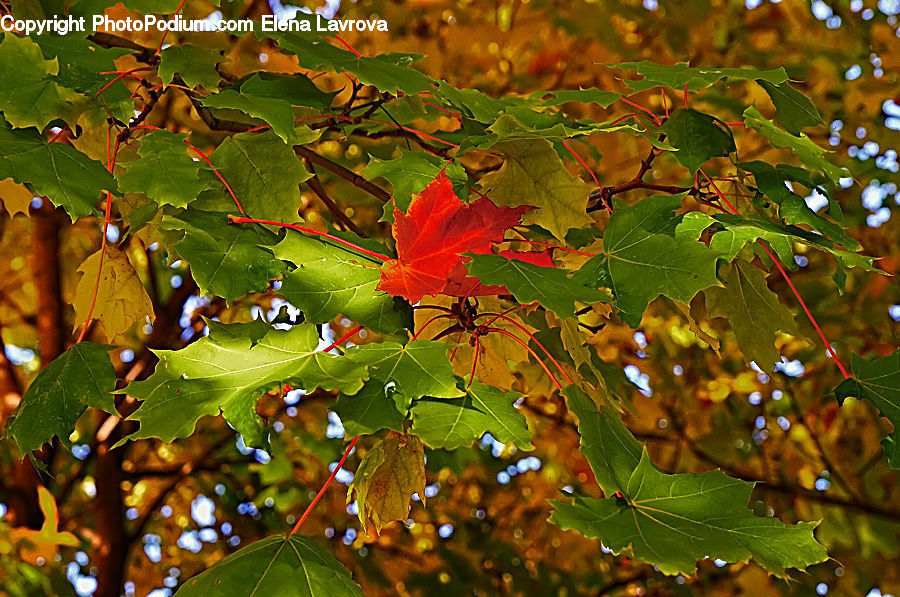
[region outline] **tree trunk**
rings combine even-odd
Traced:
[[[110,446],[118,440],[118,433],[98,446],[95,463],[95,476],[97,492],[95,502],[96,530],[101,542],[95,556],[95,561],[98,569],[96,597],[119,597],[123,591],[125,567],[125,561],[128,549],[123,517],[123,500],[121,488],[122,476],[122,461],[126,450],[120,449],[110,452]]]

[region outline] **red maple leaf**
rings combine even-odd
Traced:
[[[505,230],[518,224],[522,214],[533,208],[529,205],[513,208],[498,206],[485,197],[468,204],[457,197],[446,174],[442,171],[421,193],[414,198],[405,214],[395,207],[393,230],[398,258],[384,263],[378,288],[394,296],[400,296],[412,302],[418,302],[425,295],[448,293],[456,295],[465,277],[465,269],[462,265],[462,253],[490,253],[492,243],[502,241]]]

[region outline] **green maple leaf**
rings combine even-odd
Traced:
[[[609,406],[599,407],[575,385],[564,390],[569,407],[577,417],[582,449],[607,499],[575,497],[574,503],[558,500],[549,501],[556,508],[549,520],[564,530],[575,530],[587,536],[599,539],[616,554],[627,552],[641,560],[655,565],[665,574],[692,574],[696,568],[696,561],[708,557],[734,562],[754,559],[771,573],[784,577],[786,567],[803,568],[827,559],[827,552],[813,537],[814,523],[785,524],[773,518],[755,516],[746,506],[754,484],[731,478],[718,470],[700,474],[665,474],[653,465],[647,452],[626,428],[616,412]]]
[[[783,67],[763,71],[745,68],[726,68],[692,67],[685,63],[679,63],[672,65],[663,65],[645,61],[640,62],[628,62],[606,65],[626,71],[635,70],[644,78],[637,80],[629,80],[625,82],[634,93],[660,86],[665,86],[681,90],[687,85],[688,91],[696,91],[710,86],[723,79],[734,80],[751,80],[764,81],[777,85],[785,82],[789,79]]]
[[[3,434],[12,440],[23,454],[39,448],[56,436],[66,445],[78,419],[89,406],[113,414],[117,413],[112,393],[116,387],[116,375],[108,353],[115,347],[85,342],[81,342],[64,352],[39,373],[25,393],[16,409],[8,420]]]
[[[340,418],[347,436],[353,436],[373,434],[383,429],[390,429],[398,432],[402,431],[406,414],[399,411],[392,395],[394,390],[386,388],[383,383],[366,383],[362,390],[351,396],[342,393],[337,402],[331,408]]]
[[[78,102],[77,107],[91,112],[104,120],[108,117],[107,106],[114,117],[125,123],[134,116],[134,101],[128,88],[120,82],[104,90],[102,97],[93,97],[111,81],[114,75],[102,75],[98,73],[118,70],[115,65],[116,59],[129,53],[127,48],[105,48],[91,42],[85,38],[83,33],[73,32],[66,36],[50,35],[35,36],[34,40],[40,47],[46,59],[58,61],[59,71],[53,79],[58,85],[83,93],[91,102]],[[65,14],[62,9],[58,12],[51,12],[49,16]]]
[[[768,93],[776,108],[776,116],[783,127],[790,133],[798,136],[804,128],[822,124],[822,118],[815,107],[806,96],[796,90],[786,81],[780,84],[774,84],[764,80],[757,81]]]
[[[539,224],[560,240],[564,240],[569,229],[585,227],[591,221],[586,212],[587,201],[592,187],[568,173],[562,161],[546,139],[503,142],[494,146],[492,150],[505,156],[504,164],[498,171],[490,173],[480,180],[483,190],[495,204],[510,206],[530,205],[539,208],[524,215],[523,224]]]
[[[561,90],[539,91],[531,93],[528,98],[541,99],[541,104],[545,106],[557,106],[568,102],[589,103],[596,103],[605,109],[622,98],[621,94],[601,90],[594,88],[571,90]]]
[[[214,181],[211,173],[201,169],[201,164],[187,154],[188,148],[184,141],[188,134],[161,130],[153,131],[140,139],[139,159],[122,164],[126,171],[117,176],[120,190],[124,192],[142,192],[159,205],[167,204],[179,207],[185,207],[205,190],[213,187]]]
[[[264,37],[276,40],[281,48],[297,56],[300,68],[315,71],[347,72],[356,76],[360,83],[376,87],[379,91],[394,94],[400,91],[406,94],[412,94],[424,91],[433,91],[434,82],[430,77],[411,68],[411,64],[421,59],[422,55],[395,52],[373,56],[359,56],[351,52],[322,41],[321,37],[297,32],[266,32]],[[298,14],[297,18],[309,18]]]
[[[201,100],[204,106],[239,110],[253,117],[261,119],[270,125],[275,133],[290,145],[304,144],[313,141],[318,135],[302,134],[295,129],[295,118],[293,106],[306,106],[324,111],[329,109],[336,93],[324,93],[307,77],[301,74],[285,75],[266,73],[255,73],[233,87],[207,96]]]
[[[68,119],[74,125],[74,103],[87,100],[84,96],[71,89],[59,85],[52,77],[59,72],[58,60],[46,60],[39,46],[29,38],[10,34],[4,36],[0,46],[0,109],[8,122],[18,127],[35,126],[41,130],[50,122],[58,118]]]
[[[816,541],[812,532],[818,523],[785,524],[774,518],[756,516],[746,506],[754,484],[732,478],[717,470],[701,474],[666,474],[653,467],[645,448],[625,487],[619,488],[624,497],[600,499],[576,497],[572,504],[559,500],[550,501],[556,509],[551,515],[550,521],[566,530],[576,530],[585,535],[599,539],[616,554],[628,552],[636,558],[654,565],[665,574],[692,574],[696,569],[696,561],[707,557],[736,562],[753,559],[773,575],[784,576],[787,568],[802,569],[828,559],[826,549]]]
[[[900,349],[889,355],[871,360],[867,360],[854,353],[851,359],[851,369],[854,377],[843,381],[834,391],[840,405],[849,397],[865,398],[878,408],[879,412],[893,424],[894,430],[882,443],[889,464],[896,469],[900,469],[900,451],[897,446],[900,441]]]
[[[286,332],[271,328],[262,338],[258,337],[258,327],[251,324],[221,324],[209,321],[210,334],[180,350],[154,351],[160,360],[153,374],[146,380],[131,383],[128,387],[128,394],[144,402],[129,418],[141,422],[141,427],[129,439],[158,437],[167,442],[190,435],[202,416],[221,414],[243,437],[247,446],[262,448],[267,447],[266,430],[255,410],[256,400],[262,393],[287,383],[312,391],[317,388],[336,389],[351,393],[359,390],[367,376],[366,367],[348,359],[316,351],[319,340],[316,326],[309,324],[296,325]]]
[[[632,206],[614,199],[614,210],[604,234],[604,247],[611,286],[622,320],[632,327],[637,327],[644,311],[651,301],[661,295],[686,304],[701,290],[719,284],[716,275],[716,263],[721,254],[696,241],[699,235],[695,229],[674,231],[681,218],[673,218],[673,211],[681,205],[681,195],[671,196],[652,196]]]
[[[457,88],[443,80],[438,82],[439,96],[443,98],[450,106],[459,110],[465,121],[475,121],[482,124],[489,124],[494,122],[508,110],[515,108],[525,108],[540,105],[535,93],[529,98],[511,96],[496,98],[478,89],[466,88]],[[542,92],[546,94],[554,92]]]
[[[419,151],[406,151],[400,147],[400,157],[389,160],[380,160],[372,156],[361,174],[368,179],[382,177],[393,186],[393,203],[386,204],[386,215],[389,211],[392,218],[393,207],[405,212],[409,206],[413,195],[419,193],[444,170],[453,183],[454,189],[459,196],[467,196],[468,178],[462,166],[454,162],[450,163],[436,156]]]
[[[838,263],[839,268],[859,268],[869,271],[879,271],[874,265],[875,258],[835,247],[832,241],[816,233],[807,231],[795,226],[781,224],[760,218],[728,214],[712,216],[698,212],[692,212],[685,215],[677,230],[686,234],[698,234],[711,225],[718,224],[722,228],[715,231],[710,241],[710,249],[733,258],[748,244],[760,239],[766,242],[784,265],[791,269],[797,269],[793,257],[793,243],[798,242],[832,255]],[[754,246],[753,250],[758,252],[763,259],[767,259],[767,255]]]
[[[841,178],[851,176],[847,170],[834,164],[826,158],[826,150],[818,146],[802,132],[798,135],[794,135],[777,127],[772,121],[764,118],[754,106],[750,106],[743,113],[744,121],[747,127],[756,131],[771,141],[775,147],[789,149],[807,166],[822,173],[831,181],[835,183]]]
[[[273,251],[278,258],[296,264],[297,268],[284,276],[279,293],[303,312],[308,322],[325,323],[341,314],[376,331],[390,333],[411,325],[411,310],[405,301],[393,298],[384,292],[376,289],[380,279],[380,269],[367,257],[345,249],[337,244],[292,233],[274,247]]]
[[[259,133],[242,133],[229,137],[210,155],[210,159],[228,183],[247,214],[254,218],[293,223],[300,221],[299,210],[302,204],[299,184],[311,177],[289,146],[271,130]]]
[[[746,261],[738,259],[734,261],[725,274],[725,288],[715,287],[706,290],[707,305],[710,316],[725,318],[736,335],[738,343],[747,361],[754,361],[761,369],[771,371],[775,362],[779,360],[779,354],[774,345],[775,332],[779,330],[796,335],[797,329],[792,311],[780,303],[777,296],[766,285],[766,274]]]
[[[593,287],[585,286],[580,279],[564,269],[540,266],[500,255],[488,254],[481,255],[469,254],[471,261],[466,265],[470,274],[479,278],[485,285],[504,285],[520,303],[526,304],[536,301],[562,318],[573,317],[575,312],[575,301],[587,304],[600,301],[609,302],[609,296]]]
[[[370,518],[374,524],[378,533],[385,524],[394,521],[407,521],[410,500],[414,492],[423,497],[426,483],[425,472],[424,448],[420,439],[416,436],[392,435],[380,441],[368,452],[361,462],[348,489],[347,498],[348,503],[353,499],[354,493],[357,502],[359,519],[365,528]]]
[[[470,446],[488,432],[500,442],[513,442],[520,450],[532,450],[531,435],[524,416],[513,405],[522,395],[515,392],[507,392],[477,381],[467,388],[465,397],[448,400],[425,398],[415,401],[411,410],[413,423],[411,431],[421,438],[423,442],[433,449],[453,449]]]
[[[160,53],[160,62],[158,68],[158,74],[165,85],[171,83],[177,73],[188,86],[193,88],[200,84],[207,89],[214,90],[218,87],[220,77],[216,69],[217,64],[225,60],[224,54],[187,44],[168,47]]]
[[[115,181],[103,166],[69,145],[62,143],[49,143],[35,128],[13,129],[0,118],[0,180],[11,178],[16,182],[30,184],[38,195],[46,196],[55,205],[63,208],[73,221],[79,217],[97,213],[94,206],[105,190],[116,191]]]
[[[730,132],[726,130],[725,126],[709,115],[690,109],[679,109],[672,113],[671,117],[664,123],[660,130],[666,134],[671,145],[679,150],[673,154],[680,163],[694,173],[707,161],[713,157],[723,157],[736,150],[733,137]]]
[[[820,184],[827,181],[818,177],[814,177],[807,171],[783,164],[775,166],[759,161],[738,164],[740,168],[753,174],[758,190],[779,206],[779,215],[785,223],[790,225],[805,224],[834,241],[854,251],[858,250],[862,247],[857,241],[851,238],[841,226],[824,218],[809,208],[804,199],[789,190],[786,183],[798,182],[823,193],[828,191]],[[839,203],[829,199],[828,214],[834,214],[839,220],[842,215]]]
[[[268,230],[258,226],[228,224],[224,214],[191,208],[173,216],[163,216],[161,224],[165,229],[184,229],[184,236],[173,246],[179,256],[190,264],[192,274],[202,293],[211,293],[231,301],[250,292],[263,292],[269,287],[271,280],[278,278],[290,268],[272,254],[272,246],[278,242],[278,236]]]
[[[567,407],[578,418],[578,430],[580,437],[580,449],[590,465],[598,484],[606,495],[612,495],[627,485],[628,480],[641,456],[642,446],[625,426],[617,412],[610,406],[599,407],[585,392],[575,385],[571,385],[564,390]]]
[[[350,575],[326,548],[310,537],[298,534],[272,536],[251,544],[217,562],[207,569],[185,581],[175,594],[179,597],[223,597],[237,595],[256,597],[275,595],[282,597],[322,597],[328,595],[339,597],[362,597],[361,588],[352,581]]]
[[[388,341],[368,344],[351,348],[345,354],[346,358],[359,365],[367,368],[370,380],[367,384],[379,384],[382,388],[392,383],[393,392],[392,396],[399,411],[405,413],[409,408],[413,400],[426,396],[438,398],[454,398],[462,396],[466,393],[458,388],[452,365],[447,356],[448,344],[436,341],[414,340],[406,344]]]

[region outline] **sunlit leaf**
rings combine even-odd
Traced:
[[[184,207],[196,198],[203,191],[212,187],[215,179],[210,172],[201,169],[201,165],[194,156],[187,155],[188,147],[184,142],[186,134],[177,134],[162,130],[151,132],[141,138],[139,152],[140,159],[122,164],[126,171],[117,177],[122,192],[141,192],[160,205],[169,204],[178,207]]]
[[[555,509],[549,520],[564,529],[577,531],[600,540],[616,554],[628,553],[659,568],[665,574],[692,574],[696,569],[696,561],[707,557],[736,562],[752,559],[772,574],[785,577],[787,568],[803,569],[828,559],[825,548],[814,539],[813,530],[818,523],[785,524],[775,518],[756,515],[746,507],[754,484],[729,477],[717,470],[701,474],[665,474],[654,467],[645,449],[626,486],[619,489],[624,496],[601,499],[576,497],[573,504],[558,499],[550,501]]]
[[[300,221],[299,211],[301,204],[299,184],[311,176],[288,145],[272,131],[241,133],[228,138],[209,156],[212,163],[216,166],[235,194],[248,217],[290,223]]]
[[[467,389],[465,397],[448,400],[441,400],[429,398],[417,400],[411,410],[413,425],[411,431],[420,437],[425,444],[432,448],[454,449],[471,445],[487,432],[498,441],[514,443],[518,449],[533,450],[530,440],[531,436],[523,415],[512,405],[522,396],[514,392],[504,392],[480,382],[474,382]]]
[[[491,150],[503,155],[505,160],[500,170],[488,174],[481,179],[482,190],[495,204],[513,207],[527,205],[539,208],[525,215],[523,219],[525,224],[538,223],[549,231],[559,240],[564,240],[568,230],[585,226],[590,221],[586,212],[587,203],[592,187],[569,173],[549,142],[543,139],[529,141],[517,141],[498,144]]]
[[[318,387],[341,390],[352,393],[359,390],[367,376],[366,367],[348,359],[316,351],[319,339],[315,326],[308,324],[297,325],[286,331],[271,329],[262,338],[256,338],[252,324],[219,324],[210,321],[210,334],[180,350],[163,350],[155,352],[160,360],[153,374],[146,380],[130,383],[127,394],[144,401],[130,418],[140,422],[140,429],[128,438],[158,437],[167,442],[190,435],[201,417],[221,414],[243,437],[246,445],[262,449],[267,445],[265,426],[255,410],[256,401],[264,392],[291,383],[310,391]]]
[[[143,284],[127,256],[111,244],[107,244],[103,250],[92,254],[77,268],[81,275],[72,301],[75,308],[75,330],[83,325],[89,314],[98,321],[107,338],[114,341],[125,335],[133,325],[148,318],[151,324],[155,318],[152,302]]]
[[[259,597],[267,595],[277,595],[286,597],[363,596],[360,588],[352,580],[347,570],[320,544],[310,537],[298,534],[271,536],[251,544],[217,562],[209,568],[185,581],[175,594],[179,597],[222,597],[236,595]]]
[[[681,219],[673,217],[673,211],[681,205],[681,197],[652,196],[632,206],[614,199],[614,210],[604,235],[604,250],[607,257],[611,287],[620,316],[628,325],[636,328],[647,305],[658,296],[662,295],[688,304],[696,293],[708,287],[717,285],[716,264],[720,254],[700,243],[695,233],[676,233],[675,228]]]

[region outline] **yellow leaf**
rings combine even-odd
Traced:
[[[22,560],[36,561],[38,557],[42,557],[45,561],[51,561],[56,552],[57,546],[75,547],[79,545],[78,537],[68,532],[58,532],[58,511],[56,502],[50,491],[39,485],[38,490],[39,505],[44,516],[44,521],[40,530],[33,530],[25,527],[15,528],[9,531],[9,538],[11,542],[20,544]]]
[[[385,524],[394,521],[407,521],[410,500],[413,493],[417,493],[424,501],[425,475],[424,448],[418,437],[412,436],[391,435],[374,446],[364,457],[348,490],[348,503],[352,498],[354,491],[357,502],[359,519],[367,527],[367,520],[371,519],[378,533]]]
[[[124,254],[113,246],[107,245],[104,250],[101,267],[100,251],[91,255],[79,266],[78,271],[83,274],[77,285],[73,302],[76,316],[75,329],[83,324],[90,310],[99,271],[100,277],[92,317],[100,323],[108,339],[113,341],[125,334],[134,324],[149,316],[152,323],[154,316],[152,303],[134,268]]]
[[[478,361],[475,368],[475,377],[482,382],[504,390],[510,390],[517,379],[514,374],[515,365],[510,366],[510,362],[520,363],[529,361],[529,354],[526,348],[505,336],[495,333],[490,333],[479,338]],[[467,378],[471,375],[475,349],[469,342],[472,334],[455,332],[442,338],[441,341],[451,344],[459,343],[453,356],[454,372],[461,377]],[[490,312],[498,313],[506,311],[497,297],[489,296],[479,297],[479,313]],[[430,325],[420,338],[427,339],[434,336],[456,320],[440,319]],[[502,319],[495,319],[490,326],[505,329],[527,342],[527,337],[514,324]],[[449,308],[457,300],[453,297],[438,295],[428,297],[423,303]],[[416,331],[436,314],[431,309],[418,309],[415,313]],[[528,325],[519,316],[519,310],[504,315],[533,333],[537,329]],[[479,323],[491,321],[490,317],[479,319]]]
[[[34,193],[28,190],[23,184],[17,183],[11,178],[0,181],[0,199],[10,216],[14,216],[18,213],[24,213],[27,217],[29,214],[28,208],[34,197]]]
[[[550,142],[545,139],[529,139],[500,143],[492,147],[493,151],[504,155],[506,159],[499,170],[485,175],[481,180],[483,191],[497,205],[512,206],[529,205],[539,208],[524,214],[523,224],[539,224],[560,240],[564,240],[568,229],[584,227],[592,222],[586,211],[588,196],[594,188],[568,172]]]

